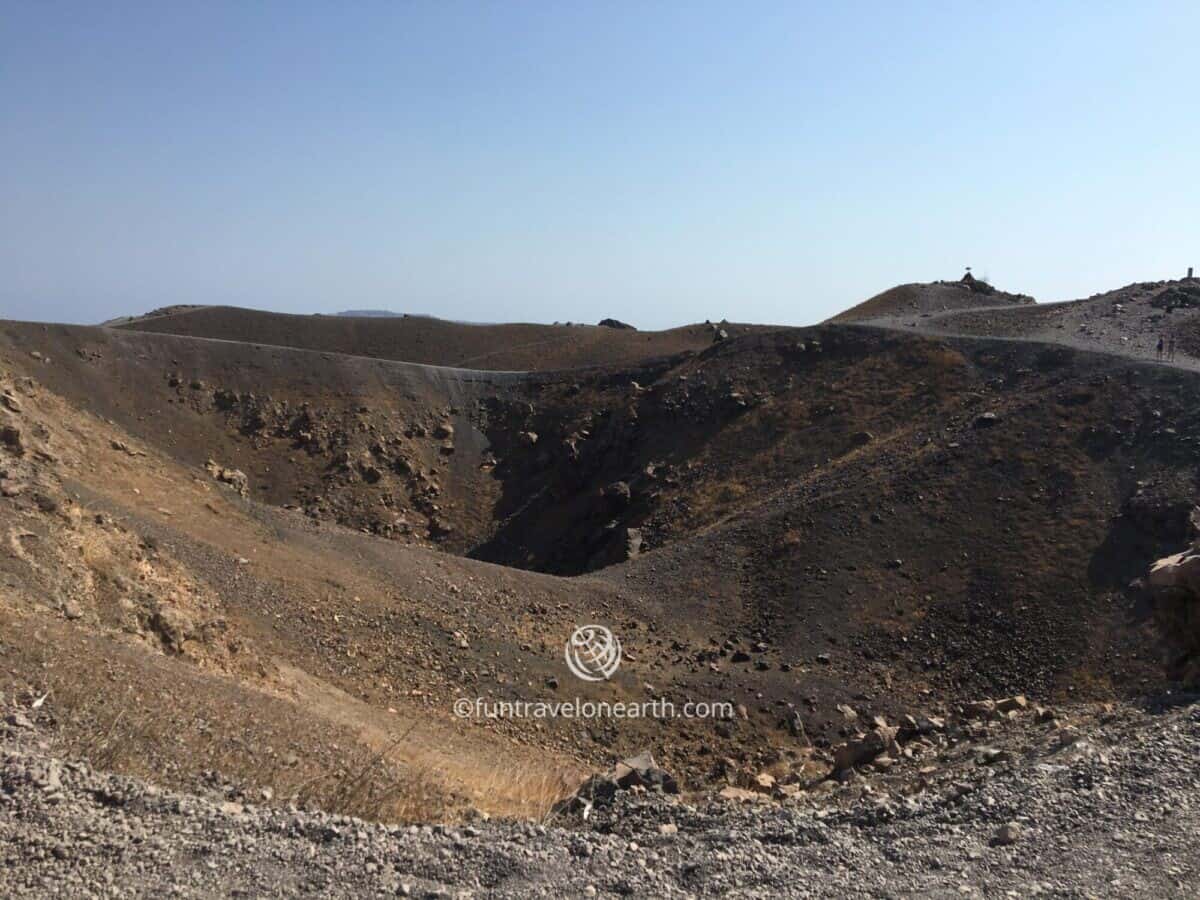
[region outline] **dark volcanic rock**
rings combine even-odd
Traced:
[[[612,318],[606,318],[598,322],[599,326],[617,329],[632,330],[637,330],[634,326]]]

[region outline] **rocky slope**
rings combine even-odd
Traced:
[[[1169,688],[1161,630],[1193,619],[1194,606],[1156,607],[1132,581],[1194,539],[1200,380],[1183,351],[1173,364],[1018,331],[995,336],[939,330],[955,316],[1043,317],[1049,307],[976,308],[989,291],[939,285],[972,298],[973,311],[797,329],[704,331],[704,342],[644,356],[631,329],[534,361],[562,363],[584,349],[603,365],[543,372],[483,371],[373,358],[375,332],[304,329],[257,343],[134,330],[0,322],[0,667],[13,769],[4,782],[15,835],[112,828],[110,848],[124,845],[126,826],[167,838],[181,824],[152,803],[109,818],[84,802],[98,778],[143,796],[169,796],[213,826],[161,864],[113,848],[107,866],[139,891],[165,879],[199,896],[217,834],[232,847],[228,891],[472,890],[535,894],[559,882],[608,893],[783,893],[958,889],[961,880],[1028,892],[1041,858],[1066,878],[1054,891],[1094,890],[1093,871],[1123,877],[1089,849],[1118,846],[1095,828],[1122,810],[1107,787],[1076,823],[1059,769],[1080,739],[1111,747],[1080,778],[1125,759],[1110,789],[1162,799],[1182,785],[1173,755],[1195,737],[1189,712],[1148,713],[1138,703]],[[541,834],[527,826],[477,824],[483,814],[539,822],[590,774],[647,749],[682,788],[682,801],[620,794]],[[731,711],[710,719],[580,720],[455,716],[454,701],[552,702],[722,701]],[[604,623],[617,631],[626,654],[611,681],[581,683],[564,666],[564,640],[582,623]],[[307,823],[277,842],[282,815],[370,834],[371,858],[312,842]],[[56,846],[43,836],[12,858],[31,892],[47,892]],[[474,350],[516,352],[505,327],[449,337],[440,363]],[[1124,310],[1145,322],[1166,304],[1183,317],[1188,285],[1159,285]],[[969,853],[1010,821],[1053,846],[1016,842],[978,867]],[[460,831],[395,832],[315,814],[482,830],[478,859]],[[1134,867],[1132,887],[1170,892],[1195,878],[1190,855],[1174,874]],[[57,767],[67,820],[36,804],[52,757],[91,765]],[[729,867],[696,865],[693,858],[718,843]],[[1099,315],[1107,300],[1079,302],[1070,315]],[[166,311],[160,320],[179,323],[205,311]],[[1084,854],[1089,872],[1071,870],[1068,854]],[[969,862],[946,864],[960,843]],[[323,350],[278,346],[314,340]]]

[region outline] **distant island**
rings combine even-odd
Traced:
[[[385,310],[377,310],[367,309],[365,310],[347,310],[336,313],[337,316],[348,317],[402,317],[406,314]]]

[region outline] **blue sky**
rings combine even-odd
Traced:
[[[610,315],[652,328],[708,319],[810,324],[897,282],[957,277],[968,264],[1000,286],[1050,300],[1074,298],[1141,279],[1176,277],[1200,261],[1200,70],[1195,53],[1200,4],[1180,3],[531,3],[32,3],[0,2],[0,317],[89,322],[172,303],[220,303],[299,312],[381,307],[476,321],[594,321]]]

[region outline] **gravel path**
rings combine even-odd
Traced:
[[[1136,283],[1113,291],[1082,299],[1032,305],[1024,304],[924,313],[905,310],[860,320],[854,322],[895,331],[945,337],[968,337],[1020,341],[1038,344],[1056,344],[1081,350],[1105,353],[1145,362],[1200,372],[1200,357],[1194,354],[1195,343],[1188,337],[1200,321],[1193,297],[1200,296],[1200,284],[1193,280]],[[1174,359],[1160,358],[1155,349],[1159,337],[1174,334],[1182,340]],[[1181,298],[1186,298],[1186,305],[1169,308]]]
[[[861,780],[793,806],[678,801],[656,796],[619,795],[616,805],[571,828],[485,821],[467,826],[380,826],[331,815],[245,805],[210,789],[205,796],[178,794],[55,759],[42,734],[17,715],[0,735],[0,872],[6,897],[404,896],[432,897],[697,896],[1126,896],[1193,897],[1200,888],[1197,752],[1200,748],[1200,704],[1154,713],[1124,708],[1081,729],[1025,730],[1004,763],[949,769],[915,793],[887,792],[897,784]]]

